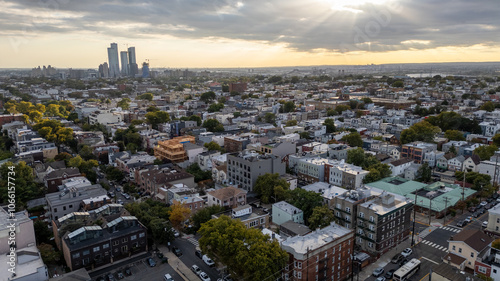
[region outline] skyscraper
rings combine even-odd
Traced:
[[[149,68],[149,63],[144,62],[142,65],[142,78],[148,78],[150,77]]]
[[[117,43],[111,43],[111,47],[107,49],[108,51],[109,71],[109,76],[115,78],[120,76],[119,65],[118,54],[118,50]]]
[[[109,77],[109,69],[108,64],[107,62],[103,62],[105,63],[99,65],[99,74],[101,78],[105,78]]]
[[[122,51],[120,52],[121,66],[121,74],[125,76],[129,74],[129,70],[128,57],[127,51]]]
[[[129,68],[129,75],[133,77],[137,74],[138,74],[138,66],[136,62],[136,58],[135,47],[129,47],[128,50]]]

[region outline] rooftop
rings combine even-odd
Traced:
[[[301,188],[307,191],[313,191],[313,192],[321,194],[324,198],[332,199],[340,195],[345,193],[347,190],[343,188],[323,182],[317,182],[303,187]]]
[[[273,203],[273,207],[275,207],[291,215],[302,213],[302,210],[285,201],[281,201],[274,204]]]

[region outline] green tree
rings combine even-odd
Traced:
[[[60,252],[56,251],[52,245],[44,243],[43,243],[38,246],[38,248],[41,256],[44,263],[47,264],[52,265],[60,263],[61,256]]]
[[[213,219],[203,224],[199,231],[201,235],[199,242],[201,250],[218,263],[226,265],[228,270],[233,276],[237,276],[245,280],[254,281],[261,281],[271,277],[273,280],[281,276],[281,271],[288,260],[288,253],[281,249],[279,243],[275,240],[270,240],[268,235],[264,235],[260,230],[253,228],[246,228],[241,221],[232,219],[224,215],[217,219]]]
[[[152,218],[152,219],[149,224],[149,228],[155,242],[156,242],[160,244],[166,244],[169,242],[173,241],[175,239],[173,230],[169,223],[166,219],[160,218]]]
[[[123,98],[117,103],[117,107],[119,107],[123,109],[124,110],[128,110],[130,108],[130,104],[131,100],[128,98]]]
[[[351,109],[350,106],[342,104],[335,106],[335,110],[337,113],[337,115],[343,114],[341,113],[347,110]]]
[[[309,226],[309,228],[313,230],[318,228],[322,228],[328,226],[331,222],[335,220],[335,217],[332,211],[326,205],[324,206],[315,207],[312,213],[308,220]]]
[[[498,149],[499,148],[495,145],[493,143],[492,145],[485,146],[487,145],[477,147],[474,151],[474,154],[477,154],[480,158],[482,160],[489,160],[495,153]]]
[[[283,112],[285,113],[294,112],[295,110],[295,103],[292,101],[288,101],[283,104]]]
[[[38,220],[34,222],[34,230],[36,234],[36,241],[38,245],[42,244],[43,243],[50,243],[50,238],[53,237],[53,231],[49,230],[48,226],[45,222],[41,220]]]
[[[335,128],[334,120],[330,118],[329,118],[325,119],[325,120],[323,124],[326,126],[326,132],[328,133],[332,133],[336,131],[336,126]]]
[[[296,126],[297,124],[297,120],[289,120],[287,121],[285,126]]]
[[[169,121],[170,121],[170,117],[168,113],[164,111],[156,111],[154,112],[147,112],[145,116],[148,123],[151,124],[154,129],[158,129],[158,125],[161,124],[165,123]]]
[[[85,145],[80,149],[79,154],[84,160],[96,159],[96,157],[93,153],[92,148],[91,148],[87,145]]]
[[[3,204],[8,204],[11,197],[12,192],[9,193],[9,188],[15,187],[16,210],[20,210],[24,208],[28,200],[39,197],[39,196],[43,195],[44,189],[43,187],[36,183],[34,178],[32,168],[23,161],[21,161],[16,164],[9,161],[0,166],[0,197]]]
[[[191,121],[195,121],[197,122],[197,126],[200,126],[202,124],[202,120],[200,116],[194,115],[190,115],[192,116],[189,116],[188,120]]]
[[[309,132],[305,131],[304,132],[300,132],[299,134],[301,139],[309,139],[310,137],[310,136]]]
[[[357,132],[353,132],[349,134],[342,137],[341,140],[342,141],[343,141],[350,145],[348,146],[355,147],[361,147],[363,144],[363,140],[362,142],[361,135]]]
[[[401,134],[400,141],[404,144],[416,141],[433,142],[436,134],[440,132],[440,128],[432,125],[426,121],[422,121],[417,123],[416,123],[411,126],[407,129],[403,130]]]
[[[197,231],[199,230],[203,223],[207,222],[212,219],[212,215],[220,213],[224,211],[224,207],[217,205],[212,205],[214,206],[207,207],[202,209],[197,212],[191,217],[191,222],[192,220],[194,230]]]
[[[421,165],[417,171],[416,177],[416,181],[423,182],[430,182],[431,180],[431,176],[432,174],[431,169],[426,161],[425,163]]]
[[[205,143],[204,146],[205,147],[210,151],[220,151],[222,152],[223,150],[219,144],[213,141],[207,143]]]
[[[203,181],[212,178],[212,174],[210,170],[206,171],[201,170],[201,169],[198,164],[198,163],[195,162],[186,168],[186,172],[187,172],[193,175],[194,177],[195,182]]]
[[[283,190],[289,190],[289,183],[284,179],[277,173],[274,174],[268,173],[265,174],[258,177],[253,189],[258,196],[262,202],[266,204],[271,202],[273,203],[281,201],[285,199]]]
[[[395,88],[400,88],[404,87],[404,82],[400,80],[396,80],[398,81],[393,82],[391,86]]]
[[[224,131],[224,127],[223,126],[218,120],[214,119],[209,119],[204,121],[202,126],[211,132],[220,132]]]
[[[287,202],[302,210],[304,214],[304,218],[307,224],[308,223],[308,219],[312,214],[315,207],[322,206],[323,200],[322,196],[318,193],[311,191],[307,191],[300,188],[295,188],[297,189],[287,191]]]
[[[210,105],[207,110],[209,112],[217,112],[223,109],[224,108],[224,104],[222,103],[214,103]]]
[[[457,130],[449,130],[445,131],[444,137],[448,139],[448,140],[461,141],[465,140],[464,134],[461,131]]]
[[[388,164],[385,164],[379,163],[374,165],[370,166],[369,170],[369,174],[364,178],[363,182],[366,183],[374,182],[390,176],[391,176],[392,172]]]
[[[109,180],[116,181],[120,181],[124,179],[124,175],[122,171],[117,168],[110,165],[108,167],[107,165],[105,170],[106,176],[106,178]]]
[[[145,93],[136,97],[137,100],[143,100],[152,101],[154,96],[153,95],[152,93]]]
[[[492,141],[495,146],[500,147],[500,134],[496,133],[498,134],[496,134],[492,137]]]
[[[489,101],[485,102],[480,108],[481,110],[485,110],[489,112],[492,112],[495,108],[495,104],[493,102]]]
[[[242,115],[241,112],[234,112],[233,114],[234,118],[242,117],[240,116]]]
[[[264,121],[267,123],[274,124],[276,119],[276,115],[272,113],[269,113],[269,112],[264,115]]]
[[[201,100],[205,102],[205,103],[209,103],[216,99],[216,94],[212,91],[208,91],[210,92],[206,92],[202,94],[201,93],[200,100]]]

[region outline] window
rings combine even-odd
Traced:
[[[103,249],[105,249],[109,248],[109,244],[106,244],[102,245]]]
[[[119,244],[119,240],[115,240],[114,242],[113,240],[113,246],[117,246]]]
[[[69,208],[73,208],[73,205],[71,204],[70,203]]]
[[[74,253],[72,256],[73,259],[78,258],[80,257],[80,253]]]
[[[372,216],[370,216],[370,222],[374,222],[374,217]]]
[[[145,237],[145,233],[140,233],[139,236],[139,238],[141,238]]]
[[[100,251],[100,247],[98,246],[93,248],[93,252],[96,252]]]
[[[126,245],[124,246],[122,246],[121,249],[122,253],[124,253],[128,251],[128,246]]]
[[[351,210],[349,207],[347,207],[345,208],[346,212],[349,212],[350,214]]]
[[[297,278],[300,279],[301,279],[302,275],[303,274],[299,271],[298,273],[297,271]]]
[[[359,215],[360,218],[364,218],[364,213],[362,212],[360,212]]]
[[[459,253],[462,253],[462,248],[459,248]]]
[[[63,206],[63,211],[67,210],[66,209],[66,206]]]
[[[487,269],[485,268],[486,267],[478,266],[478,272],[483,273],[481,274],[486,274],[487,273]]]
[[[83,255],[89,255],[90,253],[90,251],[88,250],[84,250],[83,253]]]
[[[317,264],[316,267],[316,272],[318,272],[318,268],[319,269]],[[317,276],[316,275],[316,277],[317,277]],[[317,281],[317,278],[316,279]]]
[[[57,213],[57,208],[54,208],[54,212]]]
[[[128,240],[128,238],[123,238],[122,241],[122,243],[126,243]]]
[[[372,242],[368,242],[368,247],[373,248],[373,243]]]
[[[454,251],[456,250],[456,246],[454,244],[452,247],[453,252]]]
[[[471,257],[474,257],[474,253],[471,253]]]
[[[132,241],[137,239],[137,235],[132,235],[130,238],[131,242]]]
[[[369,233],[368,236],[369,239],[373,239],[373,234]]]
[[[302,262],[297,262],[297,267],[298,269],[302,269]]]

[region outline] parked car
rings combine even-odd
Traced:
[[[387,271],[385,275],[383,276],[388,280],[389,280],[393,278],[393,275],[396,270],[397,269],[392,269],[388,271]]]
[[[117,279],[121,279],[125,278],[124,274],[122,273],[124,272],[118,271],[116,274]]]
[[[156,265],[156,263],[153,258],[148,258],[147,260],[147,264],[151,267],[155,267]]]
[[[121,192],[121,188],[120,187],[116,187],[115,189],[117,192]]]
[[[484,201],[483,200],[480,204],[480,206],[484,206],[483,207],[487,205],[488,202]]]
[[[172,250],[177,257],[183,256],[182,255],[182,251],[178,248],[175,246],[174,247],[173,245]]]
[[[469,216],[463,221],[468,224],[469,223],[473,221],[473,218],[470,216]]]
[[[173,230],[174,236],[175,238],[176,236],[176,238],[180,236],[180,234],[177,230]]]
[[[158,252],[157,251],[157,256],[161,261],[163,263],[168,263],[168,259],[167,257],[162,254],[164,253]]]
[[[474,217],[477,218],[482,214],[480,211],[481,210],[476,210],[473,214]]]
[[[212,267],[216,264],[206,255],[203,255],[202,259],[208,266]]]
[[[405,258],[411,255],[412,254],[412,250],[411,248],[407,248],[405,249],[401,252],[401,256],[402,254]]]
[[[126,276],[131,276],[132,274],[132,272],[130,268],[126,268],[125,271],[124,270]]]
[[[117,201],[118,204],[122,204],[123,206],[124,202],[124,201],[120,199],[118,200]]]
[[[196,265],[193,265],[191,268],[192,271],[197,275],[198,275],[202,272],[200,268]]]
[[[461,220],[457,222],[457,226],[460,227],[462,227],[466,225],[466,222],[463,220]]]
[[[195,254],[198,258],[202,259],[203,255],[201,251],[202,250],[197,250],[196,249]]]
[[[130,195],[129,195],[126,193],[122,193],[123,197],[128,200],[131,198]]]
[[[493,203],[488,203],[484,208],[488,210],[495,206],[496,205],[492,202]]]
[[[391,261],[392,263],[397,264],[406,257],[402,256],[404,255],[398,254],[394,256]]]
[[[112,198],[114,198],[115,197],[115,193],[113,192],[109,192],[108,195]]]
[[[377,278],[376,281],[386,281],[386,278],[383,276],[381,276]]]
[[[165,274],[164,277],[164,281],[174,281],[174,280],[170,274]]]
[[[115,278],[112,273],[109,273],[107,276],[107,281],[115,281]]]
[[[384,268],[378,268],[374,270],[372,274],[374,277],[378,277],[382,275],[384,272]]]
[[[486,228],[488,224],[488,221],[483,221],[482,226],[484,228]]]
[[[199,275],[200,279],[203,281],[211,281],[210,277],[204,272],[201,272]]]

